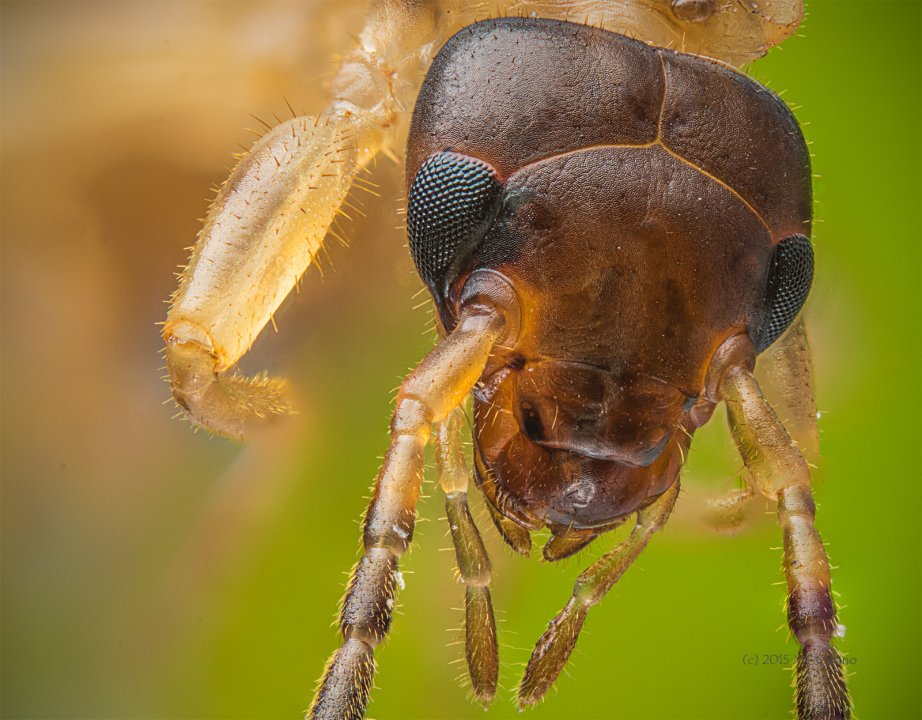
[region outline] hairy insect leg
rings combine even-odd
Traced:
[[[798,448],[808,460],[818,455],[818,434],[812,356],[804,319],[802,315],[782,336],[761,355],[756,373],[764,395]],[[706,501],[703,518],[710,527],[719,532],[736,533],[745,523],[760,492],[749,481],[746,487]]]
[[[358,173],[391,139],[416,80],[435,48],[425,51],[438,35],[437,8],[431,3],[408,3],[401,0],[374,0],[356,48],[344,58],[331,87],[331,104],[318,116],[295,117],[267,131],[240,160],[213,201],[187,267],[183,270],[163,330],[173,397],[193,422],[219,434],[242,440],[252,424],[290,410],[281,384],[264,378],[248,380],[231,372],[316,256]]]
[[[798,715],[802,720],[836,720],[851,717],[851,703],[846,684],[841,656],[830,640],[840,633],[831,587],[830,567],[822,541],[814,525],[816,509],[810,484],[809,468],[772,408],[765,400],[753,375],[746,368],[736,367],[725,372],[721,384],[722,397],[726,403],[731,433],[756,487],[766,496],[778,501],[777,518],[784,534],[784,569],[788,586],[787,617],[789,626],[801,647],[795,669],[795,698]]]
[[[439,425],[437,440],[437,456],[440,484],[445,494],[446,513],[455,550],[457,566],[460,578],[465,587],[465,654],[474,697],[487,706],[495,696],[498,674],[498,656],[496,627],[490,591],[491,564],[478,529],[471,515],[467,500],[470,473],[465,460],[461,443],[464,412],[459,406]]]
[[[638,512],[635,526],[629,537],[583,572],[576,581],[572,595],[566,606],[551,622],[533,651],[518,691],[518,704],[521,709],[540,701],[555,681],[570,657],[589,609],[600,602],[645,548],[653,534],[663,527],[673,508],[679,493],[679,479],[652,503]]]
[[[424,449],[429,439],[431,423],[441,423],[449,413],[462,402],[479,378],[503,326],[503,316],[487,308],[476,306],[465,309],[454,331],[432,350],[401,386],[391,424],[391,442],[376,480],[374,492],[364,519],[363,539],[364,553],[352,573],[340,612],[340,628],[344,642],[329,660],[308,713],[309,718],[330,720],[343,718],[356,719],[363,717],[374,673],[374,649],[384,638],[390,625],[397,588],[403,583],[397,563],[411,543],[424,465]]]

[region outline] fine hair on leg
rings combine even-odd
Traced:
[[[800,645],[794,673],[795,699],[798,716],[802,720],[843,720],[851,716],[851,700],[847,688],[841,656],[831,640],[842,634],[831,589],[830,567],[823,543],[815,526],[816,508],[810,483],[809,467],[770,405],[766,402],[754,377],[745,367],[734,367],[725,372],[721,385],[732,436],[749,472],[753,485],[765,495],[778,502],[777,517],[782,530],[784,553],[783,565],[788,588],[787,611],[788,626]]]
[[[464,457],[462,443],[463,411],[459,406],[438,427],[437,456],[440,485],[445,493],[446,514],[454,547],[459,578],[465,589],[465,655],[474,697],[485,706],[494,699],[498,675],[498,654],[496,626],[490,590],[492,573],[490,561],[478,529],[471,515],[468,503],[468,492],[470,472]]]
[[[462,402],[478,380],[503,329],[504,316],[488,307],[473,306],[464,309],[454,330],[432,350],[403,383],[398,394],[391,424],[391,441],[375,483],[374,492],[364,519],[363,538],[364,553],[352,573],[341,608],[339,625],[344,643],[329,660],[308,713],[309,717],[318,720],[358,719],[363,718],[375,669],[374,650],[388,632],[398,589],[403,582],[398,563],[412,539],[424,467],[424,449],[430,438],[431,424],[441,422]]]

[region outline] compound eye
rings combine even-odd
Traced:
[[[761,320],[750,332],[756,351],[761,352],[779,338],[794,320],[806,301],[812,282],[814,270],[814,254],[812,246],[808,238],[802,235],[795,235],[785,239],[776,247],[769,271]]]
[[[481,160],[445,150],[426,159],[415,176],[409,193],[407,217],[410,251],[419,274],[436,296],[444,293],[460,271],[462,263],[485,235],[500,206],[502,188],[492,167]]]

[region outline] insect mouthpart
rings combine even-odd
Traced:
[[[693,426],[686,410],[687,397],[671,386],[638,373],[621,376],[583,362],[546,360],[518,360],[487,380],[475,395],[475,444],[483,491],[503,514],[531,530],[545,525],[589,529],[613,524],[642,505],[650,496],[657,495],[674,480],[688,446]]]

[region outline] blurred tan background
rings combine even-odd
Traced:
[[[161,371],[159,330],[178,264],[184,263],[214,185],[221,183],[239,146],[248,147],[255,135],[245,129],[288,113],[284,98],[304,112],[322,108],[324,82],[335,67],[335,53],[348,49],[364,15],[363,3],[99,2],[2,3],[3,138],[3,662],[5,716],[161,715],[169,710],[166,676],[207,616],[210,593],[227,592],[289,497],[297,476],[283,468],[292,453],[292,439],[317,424],[310,402],[302,403],[303,414],[270,445],[246,449],[191,433],[188,426],[170,419],[174,412]],[[336,264],[315,272],[278,319],[284,335],[262,338],[246,366],[296,372],[299,389],[308,397],[329,378],[338,356],[348,356],[357,374],[382,340],[404,350],[405,360],[390,368],[391,382],[373,389],[379,405],[365,425],[384,429],[390,387],[428,343],[420,331],[426,315],[407,316],[416,287],[395,214],[400,169],[388,162],[376,175],[384,199],[349,228],[350,237],[362,237],[361,253],[330,246]],[[371,451],[361,478],[332,478],[360,503],[376,457]],[[304,619],[329,644],[330,604],[321,617]],[[305,669],[301,702],[307,702],[315,668]],[[315,552],[323,552],[323,531],[314,534]],[[338,519],[352,528],[352,509]],[[335,385],[324,390],[335,403]]]
[[[366,215],[345,226],[352,248],[329,244],[330,259],[308,276],[242,365],[292,378],[302,413],[261,443],[242,447],[191,432],[174,414],[162,376],[158,323],[211,195],[258,121],[288,114],[286,99],[299,111],[315,113],[323,106],[323,86],[360,27],[365,3],[336,0],[268,2],[74,2],[2,2],[2,399],[2,713],[4,717],[294,717],[307,706],[314,681],[337,640],[330,623],[358,542],[358,520],[385,441],[390,399],[402,376],[432,344],[428,315],[398,226],[402,168],[383,158],[372,171],[382,199],[357,194]],[[804,33],[755,67],[754,74],[796,107],[816,154],[818,275],[812,308],[825,457],[817,474],[821,532],[830,545],[849,633],[842,647],[856,662],[852,683],[860,717],[917,717],[920,652],[919,416],[919,3],[812,2]],[[744,667],[743,653],[794,653],[782,625],[778,532],[769,517],[735,540],[698,533],[691,496],[736,487],[737,466],[719,416],[696,439],[683,502],[668,529],[589,620],[569,674],[534,717],[775,717],[788,714],[788,675],[782,667]],[[461,592],[453,580],[440,496],[430,485],[392,638],[384,648],[370,717],[413,718],[479,717],[457,683]],[[613,544],[610,537],[576,560],[550,567],[513,558],[478,514],[498,571],[495,594],[503,643],[502,692],[489,715],[512,718],[511,688],[543,627],[562,604],[579,569]]]

